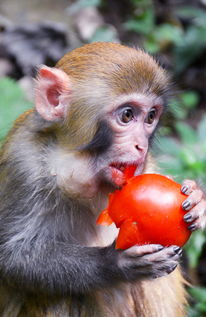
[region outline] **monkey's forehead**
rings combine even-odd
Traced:
[[[118,95],[119,94],[130,93],[138,91],[144,93],[162,94],[167,88],[168,78],[166,73],[151,56],[139,49],[131,48],[120,44],[104,42],[98,43],[99,42],[85,45],[68,53],[57,63],[56,67],[63,70],[76,82],[85,83],[89,81],[92,86],[100,89],[104,85],[104,92],[107,85],[108,92],[112,88],[113,92]]]

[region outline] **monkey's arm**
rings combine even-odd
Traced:
[[[159,246],[153,245],[134,247],[126,251],[115,251],[112,246],[105,248],[89,247],[85,247],[78,245],[67,245],[64,243],[41,241],[34,243],[23,245],[13,243],[13,250],[11,250],[3,244],[0,249],[1,254],[0,267],[1,279],[5,281],[8,285],[26,291],[54,295],[65,295],[69,293],[84,293],[92,290],[110,286],[121,281],[131,281],[159,277],[173,271],[176,266],[180,254],[178,248],[172,247],[160,250]]]
[[[17,188],[20,190],[22,185],[19,184],[12,196],[6,203],[6,196],[0,195],[5,202],[1,204],[0,221],[0,279],[10,286],[24,291],[48,294],[53,295],[62,295],[72,293],[84,293],[92,290],[110,286],[118,282],[131,281],[158,277],[169,273],[176,267],[180,254],[180,249],[173,247],[163,249],[158,245],[151,245],[136,247],[123,251],[118,251],[114,249],[113,245],[104,248],[92,247],[86,247],[78,244],[78,230],[81,230],[81,226],[75,229],[76,237],[69,226],[68,216],[69,210],[64,211],[64,207],[60,202],[59,206],[55,204],[54,194],[50,194],[50,200],[48,200],[48,193],[40,198],[40,192],[36,192],[33,196],[34,201],[31,198],[26,201],[27,194],[23,192],[17,194]],[[44,204],[48,205],[50,210],[44,210]],[[38,204],[36,199],[38,196]]]

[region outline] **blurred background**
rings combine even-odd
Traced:
[[[206,0],[71,0],[0,0],[0,143],[11,126],[13,121],[20,113],[33,106],[33,78],[36,74],[38,65],[45,64],[49,66],[54,66],[58,59],[66,52],[86,43],[97,41],[113,41],[144,49],[153,55],[170,73],[174,88],[174,93],[171,99],[167,116],[164,118],[163,127],[159,129],[153,148],[153,152],[159,164],[161,173],[171,175],[179,182],[186,178],[197,180],[203,188],[206,188]],[[192,283],[193,287],[189,287],[190,303],[188,310],[188,317],[199,317],[206,316],[206,234],[201,232],[195,232],[185,248],[185,256],[182,264],[187,278]]]

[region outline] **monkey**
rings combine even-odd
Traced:
[[[150,153],[151,142],[168,103],[170,87],[170,80],[168,74],[152,57],[142,50],[115,43],[96,42],[77,48],[63,56],[55,67],[40,66],[36,80],[35,95],[35,107],[18,118],[1,148],[0,157],[0,316],[6,317],[183,317],[185,313],[186,295],[183,276],[178,265],[182,251],[178,246],[165,247],[155,244],[137,245],[125,250],[115,249],[115,240],[119,230],[113,225],[107,228],[96,225],[96,219],[107,203],[109,193],[123,186],[125,182],[124,171],[127,166],[135,166],[135,176],[153,170]],[[205,227],[206,200],[203,192],[193,180],[184,180],[182,190],[187,196],[182,206],[185,211],[184,220],[192,231]]]

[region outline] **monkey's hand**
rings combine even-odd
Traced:
[[[164,247],[160,245],[152,244],[147,244],[149,245],[135,246],[123,251],[119,251],[118,265],[121,269],[125,276],[126,280],[131,281],[156,278],[166,275],[170,273],[175,269],[178,264],[178,261],[182,253],[182,249],[177,246]]]
[[[188,195],[187,199],[183,202],[182,207],[185,211],[189,211],[184,215],[184,221],[189,224],[188,228],[192,231],[196,230],[197,229],[204,229],[206,225],[206,196],[203,192],[198,186],[195,181],[189,180],[185,180],[183,183],[181,190],[184,194]]]

